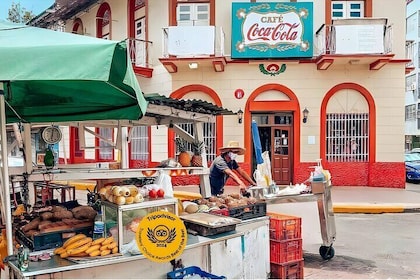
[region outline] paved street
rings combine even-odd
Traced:
[[[339,214],[335,215],[337,234],[336,242],[334,243],[335,257],[328,261],[324,261],[317,252],[319,246],[307,245],[308,249],[304,251],[304,275],[305,279],[402,279],[418,279],[420,275],[419,261],[420,257],[420,243],[417,236],[420,231],[420,213],[405,213],[403,214]]]

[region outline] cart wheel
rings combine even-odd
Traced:
[[[331,244],[331,246],[322,246],[319,248],[319,252],[321,256],[324,260],[328,260],[333,258],[335,254],[335,250],[334,249]]]

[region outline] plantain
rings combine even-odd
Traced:
[[[99,250],[102,251],[110,249],[107,247],[110,245],[102,245]]]
[[[86,253],[89,254],[94,251],[99,250],[101,246],[100,244],[94,245],[93,246],[93,242],[90,247],[86,250]]]
[[[96,245],[100,244],[104,241],[105,241],[106,238],[104,237],[103,237],[93,240],[92,244],[93,246]]]
[[[108,249],[106,250],[100,251],[100,255],[103,256],[109,255],[111,252],[112,251]]]
[[[118,247],[114,247],[111,251],[113,255],[114,254],[118,253]]]
[[[65,258],[69,257],[68,253],[66,252],[68,251],[61,253],[60,256],[61,258]]]
[[[94,251],[90,253],[89,252],[89,256],[94,257],[98,256],[102,253],[101,252],[100,250],[96,250]]]
[[[82,245],[79,247],[74,248],[70,249],[67,250],[68,255],[71,256],[77,255],[81,253],[84,253],[91,245],[91,241],[87,243]]]
[[[59,248],[54,249],[53,253],[57,255],[59,255],[65,252],[66,250],[66,249],[62,247],[57,247]]]
[[[102,246],[107,245],[113,242],[114,241],[115,241],[113,237],[114,236],[109,236],[111,237],[107,237],[101,244]]]
[[[111,250],[116,247],[117,247],[117,243],[114,241],[112,242],[111,243],[107,245],[108,249],[112,249]]]
[[[82,239],[72,243],[66,247],[64,248],[68,251],[72,249],[80,247],[88,243],[91,244],[92,240],[92,238],[88,237],[86,237]]]
[[[78,234],[72,237],[65,241],[62,247],[65,248],[66,248],[71,244],[80,240],[87,237],[85,234],[79,233],[81,234]]]

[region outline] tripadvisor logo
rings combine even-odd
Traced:
[[[136,238],[137,245],[141,253],[150,260],[157,262],[168,262],[177,257],[180,256],[185,248],[187,241],[187,231],[183,222],[179,217],[172,213],[164,211],[158,211],[149,214],[142,219],[137,229]]]

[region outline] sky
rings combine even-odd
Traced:
[[[51,6],[55,1],[56,0],[0,0],[0,20],[6,20],[8,16],[8,11],[9,9],[12,5],[12,3],[16,3],[14,4],[20,3],[21,7],[26,9],[24,10],[28,11],[32,11],[36,16]]]

